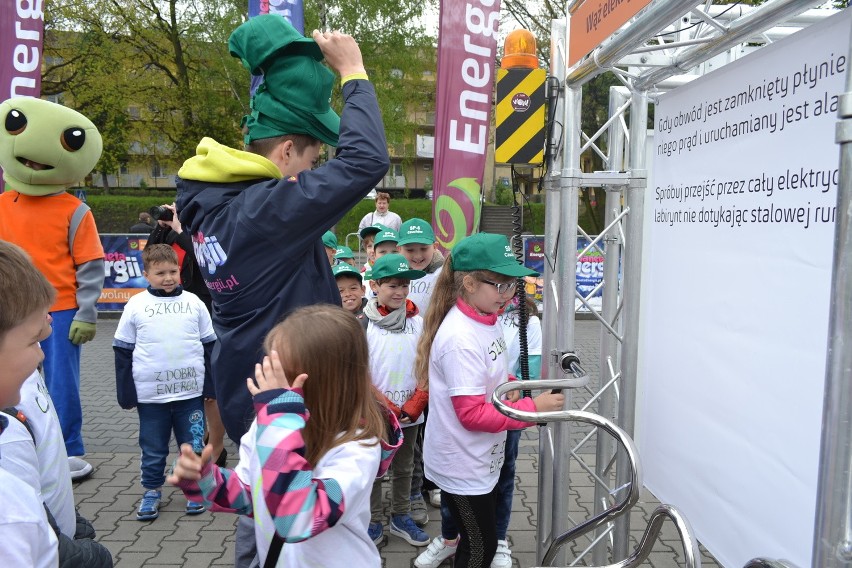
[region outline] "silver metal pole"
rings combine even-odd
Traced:
[[[618,309],[618,277],[621,252],[621,240],[617,226],[612,228],[604,238],[606,255],[604,265],[604,286],[602,296],[602,317],[612,326]],[[609,367],[607,363],[611,358],[615,361],[613,368],[618,369],[619,342],[606,327],[601,326],[599,377],[599,389],[610,380],[608,372]],[[624,147],[625,137],[619,120],[609,127],[607,145],[608,153],[607,170],[621,172],[624,168]],[[611,437],[598,433],[596,443],[595,473],[599,479],[609,480],[606,470],[615,447]],[[604,226],[610,226],[621,211],[621,188],[606,187],[606,209]],[[598,400],[598,414],[609,419],[615,420],[616,412],[613,388],[609,387],[603,390]],[[609,108],[610,118],[626,101],[628,96],[624,94],[625,89],[611,86],[609,94]],[[609,490],[596,482],[594,496],[594,513],[597,514],[606,509],[609,498]],[[607,539],[602,539],[592,551],[592,565],[601,566],[607,563],[608,559]],[[606,532],[606,527],[599,527],[596,532],[596,539]]]
[[[543,313],[548,315],[542,318],[543,330],[543,354],[548,354],[556,350],[557,328],[561,312],[557,292],[554,286],[556,279],[556,257],[563,252],[557,247],[560,228],[561,196],[559,185],[562,163],[554,155],[551,162],[547,164],[548,172],[543,185],[545,193],[545,258],[543,278]],[[538,503],[536,560],[540,565],[553,537],[552,524],[554,480],[553,458],[554,454],[553,431],[552,424],[539,426]],[[552,20],[551,25],[551,68],[560,85],[564,79],[566,44],[566,20]],[[546,356],[542,369],[542,379],[557,378],[561,376],[561,370],[553,357]],[[557,99],[554,116],[561,117],[565,106],[561,94]],[[563,124],[563,134],[556,133],[554,139],[562,136],[567,129]]]
[[[576,286],[576,256],[579,188],[581,181],[579,162],[582,88],[565,88],[563,117],[564,137],[562,168],[560,180],[560,226],[555,284],[561,309],[557,317],[556,350],[549,352],[550,364],[554,364],[560,374],[553,373],[550,378],[561,377],[561,368],[558,363],[562,353],[574,350],[574,301]],[[573,527],[569,517],[570,489],[569,477],[571,458],[570,425],[566,422],[557,422],[552,425],[554,444],[553,514],[552,519],[554,534],[561,534]],[[562,550],[557,554],[556,565],[567,564],[568,550]],[[570,390],[565,390],[565,409],[570,408]],[[545,314],[545,319],[549,318],[551,314]]]
[[[852,72],[847,70],[846,91],[840,98],[836,139],[840,146],[840,170],[837,205],[831,297],[821,450],[812,565],[821,568],[825,567],[836,568],[852,566],[852,342],[852,247],[852,131]],[[852,43],[849,52],[852,60]]]
[[[675,56],[671,65],[657,69],[638,79],[633,85],[635,89],[646,90],[665,78],[692,68],[704,61],[739,44],[753,36],[771,28],[779,22],[796,15],[808,8],[822,2],[813,0],[771,0],[731,23],[728,32],[711,39],[707,43],[689,48]]]
[[[623,317],[622,372],[618,423],[630,436],[634,436],[636,396],[636,384],[638,372],[639,323],[640,305],[643,223],[645,190],[647,185],[646,152],[648,104],[647,93],[634,91],[632,95],[630,122],[629,168],[630,183],[626,191],[626,206],[629,210],[626,220],[624,261],[622,285],[623,297]],[[629,515],[625,515],[616,521],[614,537],[613,560],[621,560],[627,557],[629,545]],[[616,463],[616,487],[622,487],[631,480],[627,477],[629,465],[620,451]]]

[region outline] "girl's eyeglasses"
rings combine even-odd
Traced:
[[[513,280],[509,282],[499,283],[483,279],[481,282],[491,285],[495,287],[499,295],[502,295],[512,291],[516,288],[517,284],[517,280]]]

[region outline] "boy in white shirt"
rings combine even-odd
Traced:
[[[168,245],[156,244],[145,247],[142,257],[145,276],[149,283],[148,290],[132,297],[125,307],[113,341],[115,360],[118,402],[123,409],[137,408],[140,423],[139,442],[142,451],[141,464],[141,482],[145,491],[137,512],[137,521],[155,520],[158,514],[172,430],[178,445],[191,444],[194,451],[200,453],[204,446],[203,440],[204,430],[203,397],[212,395],[212,381],[209,371],[210,354],[216,338],[209,313],[201,299],[180,287],[177,253]],[[204,505],[187,501],[186,514],[204,513]]]
[[[385,226],[380,223],[376,223],[365,227],[359,231],[359,236],[361,240],[361,245],[367,256],[367,261],[361,269],[362,273],[371,268],[374,261],[375,261],[374,250],[374,240],[377,233],[385,229]]]
[[[372,268],[371,288],[376,296],[365,305],[364,314],[368,321],[366,329],[372,380],[376,390],[384,396],[387,407],[399,418],[404,438],[391,465],[391,508],[390,533],[415,546],[426,546],[430,537],[416,525],[410,514],[410,494],[414,444],[423,420],[422,412],[429,395],[418,388],[413,366],[418,342],[423,328],[423,320],[416,305],[407,299],[410,280],[422,277],[424,272],[412,269],[400,254],[388,254],[377,259]],[[371,539],[378,544],[383,540],[383,515],[381,478],[374,482],[371,497],[371,519],[368,532]]]
[[[52,321],[48,311],[53,303],[56,292],[21,248],[0,240],[0,362],[0,408],[10,407],[20,403],[20,388],[45,357],[38,342],[50,336]],[[15,475],[0,468],[0,512],[0,565],[7,566],[54,567],[58,565],[58,540],[48,522],[40,495],[29,485]],[[0,437],[6,431],[12,418],[0,412]]]

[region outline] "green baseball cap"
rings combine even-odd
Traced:
[[[375,223],[366,227],[365,227],[359,231],[359,235],[362,240],[368,235],[375,234],[387,228],[384,224],[379,223]]]
[[[243,118],[243,125],[247,130],[244,140],[247,145],[254,140],[292,134],[304,134],[334,146],[338,144],[339,116],[329,107],[335,75],[320,62],[324,56],[313,39],[304,37],[280,15],[268,14],[252,18],[234,30],[229,39],[230,54],[241,59],[245,68],[255,75],[263,74],[264,80],[251,99],[251,112]]]
[[[399,233],[400,240],[397,245],[418,244],[431,245],[435,243],[435,236],[430,224],[424,220],[419,218],[413,218],[404,222],[401,226]]]
[[[374,246],[384,242],[393,242],[398,243],[399,239],[398,233],[392,229],[387,227],[383,227],[378,233],[377,232],[374,241]]]
[[[372,279],[372,268],[368,268],[363,274],[363,281],[367,281]]]
[[[350,247],[344,246],[339,245],[336,249],[336,254],[335,252],[334,258],[339,259],[350,259],[354,258],[354,254]]]
[[[411,269],[405,257],[399,254],[394,253],[383,256],[376,260],[371,269],[371,279],[376,280],[387,278],[398,278],[414,280],[421,278],[427,274],[424,271]]]
[[[330,230],[323,234],[322,239],[323,245],[328,248],[338,249],[338,244],[336,235]]]
[[[335,278],[339,276],[346,276],[357,277],[361,281],[365,280],[361,273],[350,265],[346,263],[340,263],[332,267],[332,272]]]
[[[465,238],[455,245],[451,252],[453,269],[459,271],[489,270],[498,274],[517,277],[528,276],[538,276],[537,272],[526,267],[518,262],[512,250],[508,240],[504,235],[485,233],[479,233]]]

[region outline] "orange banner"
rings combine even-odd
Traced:
[[[649,4],[651,0],[587,0],[571,15],[570,24],[568,66],[571,66],[593,50],[636,14],[640,10]]]

